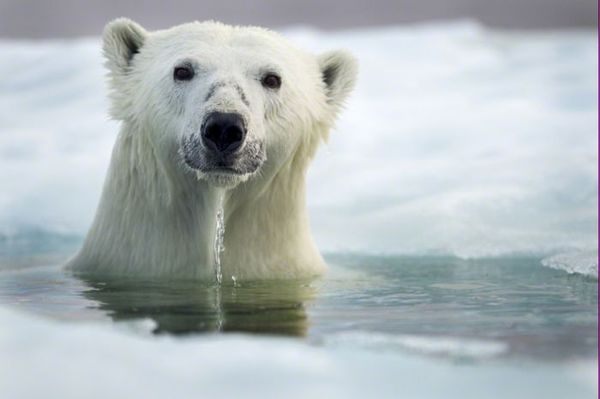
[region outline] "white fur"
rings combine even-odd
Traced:
[[[98,210],[83,247],[68,265],[78,272],[100,274],[194,278],[214,278],[216,213],[222,206],[225,218],[224,250],[221,259],[224,280],[260,279],[305,278],[321,274],[326,267],[311,237],[305,202],[305,172],[320,142],[325,140],[337,114],[354,85],[358,66],[352,56],[340,51],[317,56],[302,51],[274,32],[254,27],[234,27],[215,22],[191,23],[161,31],[149,32],[130,20],[118,19],[107,25],[104,34],[104,51],[109,71],[111,115],[122,122]],[[194,172],[183,163],[181,152],[181,140],[198,130],[206,113],[214,110],[238,112],[246,120],[248,131],[246,140],[264,144],[267,158],[257,172],[235,177]],[[173,80],[173,67],[183,60],[192,60],[197,69],[194,79],[181,85]],[[277,70],[283,78],[279,91],[267,91],[256,77],[266,68]],[[209,101],[205,101],[209,87],[219,81],[222,87]],[[246,104],[233,87],[241,88],[246,94]]]

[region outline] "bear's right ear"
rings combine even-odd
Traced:
[[[148,33],[145,29],[135,22],[126,18],[119,18],[108,23],[104,29],[103,36],[103,53],[107,60],[107,66],[113,74],[120,74],[125,73],[130,65],[133,58],[139,51],[146,39]]]

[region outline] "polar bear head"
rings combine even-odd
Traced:
[[[103,48],[109,71],[113,117],[138,128],[137,133],[146,135],[155,155],[165,166],[177,168],[217,186],[231,188],[257,174],[268,174],[270,170],[279,168],[299,151],[309,159],[320,140],[324,139],[343,102],[353,87],[357,71],[355,59],[344,51],[336,51],[316,56],[299,49],[277,33],[257,27],[234,27],[215,22],[189,23],[165,30],[149,32],[133,21],[121,18],[109,23],[104,31]]]

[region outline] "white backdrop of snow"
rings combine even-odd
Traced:
[[[564,250],[594,250],[597,246],[597,43],[594,31],[551,33],[499,33],[469,22],[450,24],[326,33],[305,29],[289,29],[284,33],[304,47],[318,52],[343,46],[359,57],[361,68],[358,87],[326,147],[321,150],[309,174],[309,206],[314,233],[321,250],[418,254],[438,252],[469,257],[521,253],[549,254]],[[98,39],[36,42],[0,41],[0,234],[12,235],[34,230],[83,235],[91,222],[119,125],[108,119],[103,63]]]

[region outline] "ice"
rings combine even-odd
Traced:
[[[333,35],[329,41],[316,36],[312,42],[323,49],[340,45],[350,48],[362,60],[359,86],[326,151],[321,152],[311,172],[310,200],[312,220],[320,245],[328,249],[366,252],[433,253],[439,252],[468,257],[521,253],[543,253],[565,248],[594,248],[597,244],[597,113],[596,46],[595,33],[565,34],[498,34],[472,24],[387,30],[357,35]]]
[[[540,365],[532,368],[526,363],[511,365],[489,363],[463,364],[458,367],[450,361],[389,352],[385,353],[360,350],[342,346],[335,349],[313,347],[291,339],[231,335],[217,335],[196,339],[176,339],[164,336],[151,338],[125,329],[115,329],[105,325],[86,323],[64,325],[59,322],[40,319],[0,308],[0,388],[0,398],[35,398],[39,397],[82,398],[130,397],[157,398],[173,397],[180,398],[208,397],[213,398],[362,398],[375,396],[379,398],[427,398],[452,397],[468,399],[507,398],[592,398],[597,396],[597,365],[595,361]]]
[[[543,265],[558,270],[563,270],[570,274],[574,274],[575,273],[584,275],[598,279],[598,251],[587,251],[585,252],[562,253],[541,260]]]
[[[341,47],[351,50],[360,60],[359,84],[326,148],[321,150],[309,174],[308,202],[313,230],[322,251],[416,254],[440,253],[471,257],[520,253],[549,255],[569,251],[597,249],[597,44],[595,31],[501,33],[468,22],[325,33],[309,29],[286,29],[285,34],[306,48],[319,51]],[[13,236],[34,231],[83,235],[91,222],[119,125],[108,120],[99,39],[91,39],[37,42],[0,41],[0,137],[0,236]]]

